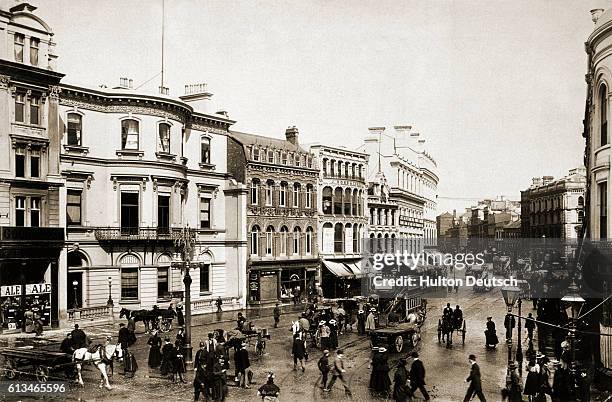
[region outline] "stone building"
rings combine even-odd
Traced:
[[[316,283],[319,270],[318,243],[317,199],[319,170],[312,155],[298,144],[298,128],[288,127],[285,140],[231,131],[228,147],[229,173],[240,182],[248,185],[249,193],[247,203],[246,226],[248,233],[248,258],[246,266],[248,278],[248,301],[252,304],[262,304],[290,298],[292,291],[299,291],[302,296]]]
[[[347,295],[360,292],[359,278],[361,274],[362,243],[366,230],[367,220],[365,208],[366,184],[366,175],[368,163],[368,154],[324,145],[312,145],[310,149],[319,168],[319,175],[317,197],[319,254],[322,264],[320,278],[324,297],[338,297],[343,294]]]
[[[56,71],[55,44],[51,28],[35,14],[36,7],[24,2],[1,2],[0,7],[0,273],[2,330],[18,330],[26,329],[24,316],[39,315],[46,326],[59,324],[62,295],[66,293],[65,274],[58,261],[64,242],[64,235],[60,195],[64,182],[60,172],[59,153],[61,137],[58,124],[60,81],[64,75]]]
[[[550,238],[573,239],[578,238],[581,231],[584,214],[584,195],[586,184],[586,171],[584,167],[569,170],[568,175],[555,181],[551,175],[532,179],[532,185],[527,189],[521,192],[521,232],[523,238],[537,238],[545,236]]]
[[[451,213],[445,212],[436,217],[436,226],[437,234],[438,238],[449,238],[450,234],[449,232],[455,224],[455,217]]]

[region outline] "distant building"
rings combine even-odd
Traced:
[[[452,229],[455,224],[455,218],[451,213],[445,212],[442,214],[437,216],[436,218],[437,238],[449,238],[450,236],[449,230]]]
[[[584,216],[584,196],[586,185],[586,171],[584,167],[569,170],[568,175],[555,181],[551,175],[532,179],[532,185],[527,189],[521,192],[521,226],[522,237],[526,238],[547,237],[551,238],[574,239],[578,237],[581,232]]]
[[[511,222],[519,220],[520,216],[520,203],[517,201],[506,200],[503,196],[496,200],[486,199],[478,202],[478,204],[470,208],[471,212],[471,216],[468,229],[468,238],[494,238],[503,231],[503,227]]]

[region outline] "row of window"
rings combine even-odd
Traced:
[[[274,227],[269,225],[266,229],[265,237],[263,236],[260,228],[257,224],[251,228],[250,237],[250,254],[253,256],[288,256],[287,248],[291,237],[291,242],[290,250],[292,255],[300,255],[300,251],[303,246],[304,254],[308,255],[312,254],[313,246],[313,230],[310,226],[306,228],[305,236],[302,236],[302,232],[300,227],[295,227],[290,237],[288,227],[282,226],[278,235],[279,239],[277,247],[275,244],[274,238],[276,234]],[[263,243],[260,243],[262,237],[264,237]],[[305,244],[301,244],[303,238]],[[259,248],[263,245],[263,249]]]
[[[287,151],[276,151],[270,150],[266,151],[262,149],[251,149],[252,160],[259,162],[266,162],[271,164],[275,164],[279,163],[283,165],[300,167],[305,166],[312,169],[313,163],[312,156],[307,156],[297,153],[291,154]]]
[[[22,123],[28,122],[32,125],[41,125],[41,97],[37,95],[28,95],[23,92],[17,92],[15,95],[15,122]]]
[[[140,151],[140,121],[133,119],[125,119],[121,121],[121,150],[127,150]],[[83,146],[83,116],[76,113],[68,113],[67,118],[67,145],[72,146]],[[157,152],[171,154],[172,149],[171,142],[171,125],[161,121],[157,126]],[[210,154],[211,156],[210,138],[203,136],[200,143],[200,162],[203,164],[211,164]]]
[[[323,214],[330,215],[344,215],[363,216],[363,211],[362,198],[363,194],[361,190],[353,189],[348,188],[344,190],[339,187],[333,190],[331,187],[325,187],[322,191],[322,208]]]
[[[138,300],[140,287],[139,284],[139,267],[121,267],[121,301]],[[159,267],[157,270],[157,299],[167,299],[170,297],[169,288],[169,267]],[[199,274],[200,278],[199,289],[200,293],[207,293],[211,291],[210,286],[210,264],[199,264]]]
[[[17,33],[14,36],[14,53],[15,61],[23,63],[24,62],[25,40],[25,35]],[[39,55],[40,39],[34,37],[30,37],[29,41],[30,61],[29,59],[30,64],[34,66],[38,66],[39,62]]]
[[[260,205],[261,199],[260,201],[261,184],[259,179],[252,179],[250,190],[250,203],[253,205]],[[274,201],[275,187],[273,181],[268,180],[264,187],[264,206],[274,206]],[[289,190],[288,183],[282,181],[278,189],[278,202],[277,206],[282,207],[287,207]],[[291,206],[294,208],[299,208],[301,185],[298,183],[294,183],[291,192]],[[309,184],[306,188],[304,196],[304,208],[312,208],[313,186]]]
[[[322,163],[323,175],[326,177],[339,177],[350,178],[355,179],[356,178],[363,179],[363,165],[358,163],[337,161],[333,159],[329,160],[327,158],[323,158]]]
[[[550,199],[534,201],[531,202],[531,207],[532,213],[542,211],[548,210],[555,209],[562,207],[562,201],[559,197],[554,199]],[[580,208],[584,207],[584,197],[580,196],[578,198],[578,204],[577,204]]]

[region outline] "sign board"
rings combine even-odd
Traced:
[[[40,284],[27,284],[26,287],[26,295],[42,294],[51,293],[51,284],[49,283],[44,283]]]
[[[8,286],[1,286],[0,289],[1,294],[0,292],[1,297],[9,297],[20,296],[22,288],[21,285],[10,285]]]

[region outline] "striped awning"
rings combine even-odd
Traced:
[[[344,264],[330,261],[323,259],[323,263],[329,271],[337,277],[355,277],[354,273]]]

